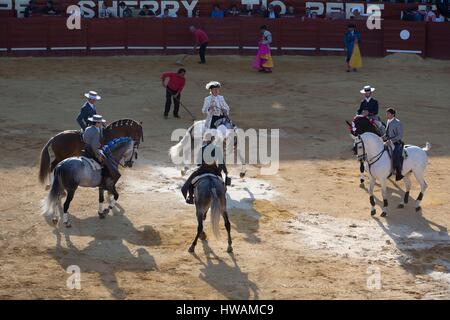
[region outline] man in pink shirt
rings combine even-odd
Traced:
[[[205,55],[207,46],[208,46],[209,39],[205,31],[204,31],[193,26],[190,26],[190,31],[194,34],[195,40],[195,48],[199,47],[200,64],[205,64],[206,62]]]

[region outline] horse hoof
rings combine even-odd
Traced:
[[[383,213],[379,216],[384,217],[388,216],[387,215],[387,213],[385,212],[381,212]]]
[[[193,253],[194,251],[194,247],[191,246],[188,250],[189,253]]]
[[[106,216],[105,212],[98,212],[98,214],[100,219],[104,219]]]
[[[364,184],[365,180],[364,179],[360,179],[360,184]]]
[[[419,206],[420,207],[416,207],[415,210],[417,212],[421,210],[422,208]]]
[[[359,187],[362,188],[366,187],[365,186],[363,182],[361,183],[360,183]]]
[[[406,206],[404,204],[400,204],[396,207],[399,208],[403,208]]]
[[[206,233],[203,232],[200,236],[200,238],[203,242],[204,241],[207,239]]]
[[[240,178],[244,178],[246,174],[245,172],[241,172],[240,174]]]
[[[227,253],[232,253],[233,251],[233,249],[230,245],[227,249]]]
[[[371,216],[374,216],[376,214],[376,210],[374,209],[375,210],[371,210]]]
[[[57,218],[53,218],[52,221],[53,225],[55,225],[55,227],[58,223],[58,219]]]
[[[46,191],[50,190],[50,185],[46,185],[45,188]]]

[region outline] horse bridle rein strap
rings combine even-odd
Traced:
[[[371,166],[381,159],[382,156],[386,150],[385,146],[379,153],[370,159],[367,159],[367,154],[366,152],[364,143],[361,137],[359,136],[358,135],[359,141],[355,143],[358,144],[362,144],[363,150],[363,154],[361,158],[367,162],[370,170]]]

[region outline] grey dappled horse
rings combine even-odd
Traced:
[[[227,252],[231,253],[233,251],[232,246],[231,234],[230,233],[231,228],[226,208],[226,201],[225,194],[226,192],[224,184],[220,178],[212,174],[200,175],[195,184],[194,191],[196,214],[198,225],[196,236],[188,251],[193,253],[199,237],[203,240],[206,240],[206,235],[203,229],[203,222],[206,218],[209,208],[211,208],[211,222],[214,235],[218,238],[219,236],[219,227],[220,217],[223,217],[228,237],[228,245]]]
[[[66,227],[71,227],[68,210],[76,190],[79,186],[93,188],[99,187],[99,209],[98,213],[100,218],[104,218],[110,209],[114,207],[119,195],[115,187],[115,183],[110,179],[106,179],[106,183],[102,185],[102,169],[94,160],[81,156],[83,157],[70,157],[60,162],[56,167],[54,173],[54,177],[50,191],[48,195],[43,201],[43,214],[52,214],[53,223],[56,225],[58,221],[58,217],[57,212],[61,213],[61,199],[66,191],[67,195],[63,209],[63,221]],[[132,158],[135,151],[134,142],[129,136],[115,139],[102,149],[104,153],[112,162],[119,164]],[[110,198],[109,209],[103,210],[104,194],[104,186],[107,190]]]

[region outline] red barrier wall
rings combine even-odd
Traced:
[[[188,31],[191,24],[205,29],[210,37],[209,51],[213,53],[230,54],[254,54],[260,36],[259,27],[265,23],[273,35],[273,54],[343,54],[343,37],[349,21],[332,21],[320,19],[311,20],[291,19],[268,20],[257,18],[229,18],[225,20],[204,18],[194,19],[183,18],[173,19],[141,18],[119,19],[82,19],[82,30],[67,30],[66,19],[59,17],[24,19],[6,18],[0,20],[0,55],[51,55],[78,54],[82,55],[129,54],[169,54],[191,51],[193,44],[193,35]],[[354,21],[362,35],[361,49],[364,56],[381,56],[391,52],[415,52],[427,57],[450,59],[450,23],[428,23],[393,21],[383,21],[381,30],[368,30],[364,21]],[[402,40],[400,34],[410,34]]]

